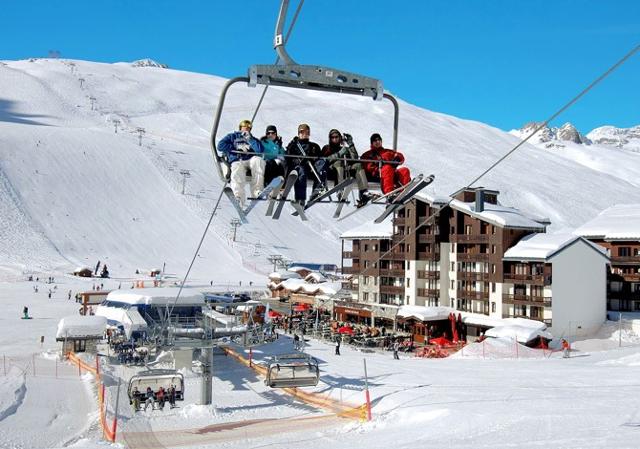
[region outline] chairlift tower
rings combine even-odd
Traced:
[[[142,136],[146,133],[145,128],[141,127],[136,128],[136,130],[138,134],[139,140],[139,146],[141,146],[142,138]]]
[[[114,119],[113,122],[116,135],[118,132],[118,127],[120,123],[120,120],[118,119]]]
[[[236,235],[237,229],[242,223],[239,219],[235,218],[233,218],[230,223],[230,224],[233,228],[233,236],[232,241],[236,242]]]

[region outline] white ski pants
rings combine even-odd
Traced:
[[[230,186],[235,196],[243,207],[246,200],[245,188],[246,180],[246,175],[247,169],[251,169],[251,180],[250,187],[252,196],[257,197],[264,187],[264,181],[265,161],[261,157],[255,156],[247,160],[239,160],[232,163],[231,167]]]

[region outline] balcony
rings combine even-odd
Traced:
[[[402,286],[380,285],[380,293],[383,294],[396,295],[400,295],[404,296],[405,290],[406,289]]]
[[[352,250],[354,251],[343,251],[342,256],[345,259],[350,259],[359,258],[360,256],[360,251],[356,250]]]
[[[440,260],[440,252],[438,251],[436,252],[430,252],[432,253],[426,252],[418,252],[417,255],[417,260],[428,260],[435,261]]]
[[[406,252],[397,251],[393,251],[385,255],[383,252],[384,256],[380,258],[383,260],[404,260],[408,257],[408,253]]]
[[[456,274],[457,279],[461,280],[480,281],[489,281],[490,274],[488,273],[472,272],[460,272],[459,270]]]
[[[405,276],[405,270],[403,269],[389,269],[381,268],[379,272],[380,276],[400,277],[404,278]]]
[[[438,289],[430,289],[418,288],[417,291],[417,296],[424,297],[432,297],[439,298],[440,294],[440,290]]]
[[[636,256],[614,256],[610,258],[611,262],[612,265],[617,264],[640,264],[640,255]]]
[[[436,279],[434,280],[440,279],[440,272],[438,271],[433,271],[419,270],[418,269],[417,274],[418,279]]]
[[[491,235],[485,234],[472,234],[468,235],[454,234],[450,236],[451,242],[460,243],[488,243],[491,239]]]
[[[529,305],[547,307],[552,307],[552,297],[536,296],[531,295],[515,294],[503,294],[502,296],[504,304],[523,305]]]
[[[483,292],[474,291],[468,290],[457,290],[457,298],[460,299],[481,300],[485,301],[489,301],[489,291]]]
[[[490,254],[488,253],[456,253],[457,260],[460,261],[467,261],[471,262],[482,261],[488,261],[489,259]]]
[[[433,234],[422,234],[418,236],[418,242],[421,243],[433,243],[437,240],[436,239],[437,236]]]
[[[534,317],[525,315],[517,314],[511,314],[507,312],[502,314],[502,318],[522,318],[539,321],[545,323],[548,327],[552,327],[552,319],[544,319],[540,317]]]
[[[547,276],[546,280],[544,275],[517,274],[513,273],[505,273],[504,278],[505,282],[516,283],[538,284],[541,285],[551,285],[551,276]]]
[[[395,217],[393,220],[393,224],[399,226],[405,226],[405,225],[407,221],[406,217]]]
[[[344,275],[345,274],[359,274],[361,270],[361,266],[359,265],[353,265],[355,266],[347,267],[343,267],[342,271]]]

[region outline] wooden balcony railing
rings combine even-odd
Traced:
[[[457,290],[457,297],[461,299],[481,300],[485,301],[489,301],[489,291],[483,292],[474,291],[468,290]]]
[[[457,260],[460,261],[488,261],[489,259],[490,254],[486,253],[456,253]]]
[[[380,287],[380,293],[384,294],[397,295],[404,295],[406,289],[402,286],[398,286],[382,285]]]
[[[502,296],[504,304],[525,305],[530,305],[546,307],[552,307],[552,297],[538,296],[531,295],[513,294],[503,294]]]
[[[611,260],[611,264],[622,263],[635,263],[640,264],[640,255],[636,256],[613,256],[609,259]]]
[[[417,270],[417,275],[418,279],[440,279],[440,273],[441,272],[437,271]]]
[[[517,274],[516,274],[514,273],[504,273],[504,280],[508,282],[532,283],[543,285],[551,285],[551,276],[547,276],[546,280],[544,275]]]
[[[342,256],[344,259],[348,259],[359,258],[360,256],[360,251],[343,251]]]
[[[405,274],[405,270],[403,269],[386,269],[382,268],[381,270],[380,268],[380,274],[381,276],[402,277],[404,278]]]
[[[343,274],[359,274],[361,270],[361,266],[359,265],[352,265],[354,266],[347,267],[343,267],[343,271],[342,269]]]
[[[394,225],[403,226],[405,225],[407,221],[406,217],[396,217],[393,219],[393,223]]]
[[[408,253],[406,252],[397,251],[393,251],[387,254],[385,254],[382,258],[382,260],[404,260],[408,257]]]
[[[470,272],[462,272],[458,271],[456,274],[456,277],[461,280],[482,281],[489,281],[490,274],[488,273]]]
[[[432,243],[436,241],[436,238],[437,236],[433,234],[422,234],[418,236],[418,242],[421,243]]]
[[[433,297],[438,298],[440,295],[440,290],[438,289],[432,289],[418,288],[417,291],[417,295],[421,297]]]
[[[470,234],[468,235],[454,234],[450,236],[451,242],[462,243],[486,243],[490,241],[492,235],[484,234]]]

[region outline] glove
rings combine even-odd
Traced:
[[[248,140],[251,136],[250,132],[248,131],[242,131],[241,133],[243,138],[244,138]]]
[[[394,155],[393,161],[400,163],[402,162],[402,158],[400,156],[396,155],[395,157]]]
[[[237,146],[237,151],[246,152],[252,151],[251,150],[251,146],[247,143],[239,143]]]
[[[353,139],[351,135],[346,133],[343,134],[344,138],[344,140],[348,143],[346,144],[352,145],[353,143]]]

